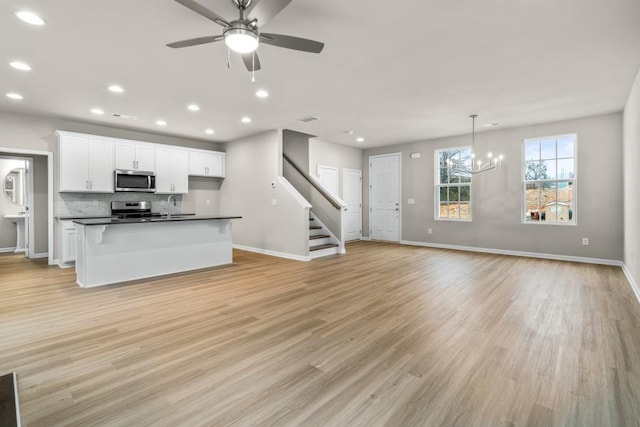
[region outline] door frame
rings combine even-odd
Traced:
[[[343,168],[342,175],[342,188],[343,202],[344,200],[344,196],[345,192],[344,190],[346,181],[345,176],[347,172],[356,172],[360,174],[360,203],[359,201],[360,206],[360,210],[359,214],[360,224],[359,230],[360,230],[358,239],[362,240],[363,210],[363,191],[362,187],[363,181],[363,170],[358,169]]]
[[[369,230],[368,236],[371,241],[372,239],[372,190],[372,182],[371,178],[372,176],[371,172],[372,168],[372,159],[377,158],[393,156],[397,156],[398,160],[398,194],[399,204],[398,227],[398,241],[388,241],[399,243],[402,241],[402,164],[402,152],[395,152],[393,153],[389,153],[369,156],[368,163],[369,163],[368,178],[369,181],[368,186],[368,195],[369,209],[368,216],[369,220],[368,222]]]
[[[17,156],[28,157],[35,155],[47,157],[47,206],[48,210],[47,215],[48,252],[46,255],[48,259],[48,264],[53,266],[54,246],[53,236],[54,222],[53,220],[54,216],[53,212],[54,202],[53,204],[54,193],[53,189],[54,185],[54,170],[53,159],[54,153],[49,151],[34,150],[28,149],[20,149],[0,146],[0,153],[8,154],[12,154]],[[33,251],[33,258],[39,258],[44,257],[44,254],[39,254],[35,253],[35,245],[32,246],[30,241],[30,251]],[[34,217],[34,212],[30,211],[30,226],[33,225]],[[30,240],[34,236],[33,227],[30,230]],[[33,170],[31,170],[31,180],[33,180]]]

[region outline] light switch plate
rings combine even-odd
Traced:
[[[410,205],[414,205],[415,203],[415,199],[413,198],[409,198],[407,202]]]

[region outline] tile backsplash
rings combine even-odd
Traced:
[[[160,195],[145,193],[114,193],[110,194],[88,193],[57,193],[55,215],[60,217],[77,216],[110,216],[111,212],[111,201],[150,201],[152,205],[152,212],[167,213],[168,208],[167,201],[168,195]],[[171,213],[182,213],[183,204],[182,199],[182,195],[175,195],[176,207],[171,204],[170,209]]]

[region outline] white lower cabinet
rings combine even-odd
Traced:
[[[58,261],[61,267],[72,267],[76,260],[76,224],[71,220],[59,220],[58,237],[59,240]]]

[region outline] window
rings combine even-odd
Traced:
[[[576,186],[576,134],[571,134],[544,138],[523,140],[523,222],[530,223],[576,224],[575,190]]]
[[[471,166],[471,147],[462,147],[449,149],[436,150],[435,155],[436,169],[436,175],[435,179],[436,185],[435,192],[436,196],[436,219],[445,220],[471,220],[471,183],[472,179]]]

